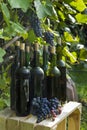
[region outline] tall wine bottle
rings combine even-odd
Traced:
[[[12,63],[11,70],[11,80],[10,93],[10,106],[12,110],[15,110],[15,97],[16,99],[15,95],[16,97],[15,92],[15,73],[18,67],[19,67],[19,62],[20,64],[19,60],[20,56],[20,41],[17,41],[15,45],[15,49],[16,53],[13,64]]]
[[[40,67],[39,60],[40,53],[39,52],[39,47],[38,43],[35,43],[34,46],[34,58],[33,62],[34,60],[33,67],[31,70],[31,88],[30,86],[31,93],[30,91],[31,97],[30,95],[31,98],[31,102],[34,97],[42,97],[42,91],[44,76],[44,72],[42,68]]]
[[[23,43],[21,43],[20,48],[20,67],[17,69],[16,74],[16,112],[17,116],[25,116],[29,114],[29,108],[30,110],[29,106],[30,108],[29,103],[29,80],[30,72],[28,68],[26,68],[25,63],[25,44]]]
[[[52,46],[51,49],[51,54],[50,65],[49,72],[47,78],[47,95],[48,99],[51,98],[55,97],[59,98],[58,95],[58,79],[60,75],[60,71],[57,67],[56,60],[56,51],[55,53],[56,49],[55,46]]]
[[[65,100],[66,102],[66,67],[65,63],[62,59],[62,49],[61,42],[61,38],[59,38],[58,41],[58,43],[56,47],[57,51],[57,67],[60,69],[61,75],[58,80],[60,88],[60,100],[64,102]]]
[[[42,91],[43,95],[42,93],[43,97],[47,97],[47,80],[46,82],[48,71],[48,57],[49,59],[48,50],[48,46],[44,45],[43,48],[43,67],[42,67],[44,71],[44,77],[43,88],[42,90],[43,92]]]

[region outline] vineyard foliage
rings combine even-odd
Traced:
[[[8,105],[9,103],[4,99],[9,97],[8,90],[9,80],[10,82],[9,73],[9,69],[11,65],[11,61],[9,64],[9,59],[11,59],[11,55],[15,53],[14,50],[14,44],[16,40],[20,38],[20,40],[24,42],[29,42],[27,43],[32,44],[36,41],[40,43],[41,44],[50,44],[45,40],[45,36],[46,32],[50,32],[54,35],[52,43],[55,45],[57,45],[59,41],[58,40],[60,36],[62,40],[62,42],[60,46],[60,52],[62,56],[62,59],[66,61],[66,63],[67,67],[71,67],[70,65],[82,62],[82,63],[87,61],[87,32],[87,0],[0,0],[0,86],[1,92],[0,90],[1,95],[0,104],[3,104],[2,100],[5,100],[3,105]],[[4,93],[4,91],[7,91],[4,96],[3,91]]]

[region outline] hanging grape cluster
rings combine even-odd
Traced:
[[[42,37],[42,30],[40,21],[37,15],[34,11],[30,10],[28,10],[28,16],[29,22],[34,31],[34,33],[35,33],[37,37]]]
[[[57,98],[53,98],[48,100],[47,98],[43,98],[37,97],[38,98],[33,98],[31,108],[31,113],[36,116],[37,116],[37,123],[41,122],[42,121],[47,118],[52,118],[54,120],[57,115],[61,113],[61,106],[59,100]]]

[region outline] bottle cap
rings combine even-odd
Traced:
[[[20,41],[16,41],[15,45],[18,46],[20,46]]]
[[[37,43],[34,44],[34,49],[37,51],[39,48],[39,44]]]
[[[21,50],[25,50],[25,43],[21,43],[20,48]]]
[[[61,45],[61,37],[59,37],[58,40],[58,44]]]
[[[44,45],[43,48],[44,51],[48,51],[48,46]]]
[[[26,52],[30,52],[30,46],[26,45]]]
[[[57,47],[53,46],[51,48],[51,53],[55,54],[56,50],[56,48]]]

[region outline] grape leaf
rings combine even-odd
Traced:
[[[8,0],[8,1],[12,8],[21,8],[25,13],[33,0]]]
[[[10,15],[9,9],[8,8],[6,4],[4,2],[3,4],[2,2],[1,7],[3,14],[5,22],[6,20],[7,25],[9,25]]]
[[[75,16],[79,24],[80,23],[87,23],[87,15],[85,14],[84,14],[79,13]]]
[[[3,56],[6,54],[5,49],[4,51],[1,47],[0,49],[0,63],[3,62]]]

